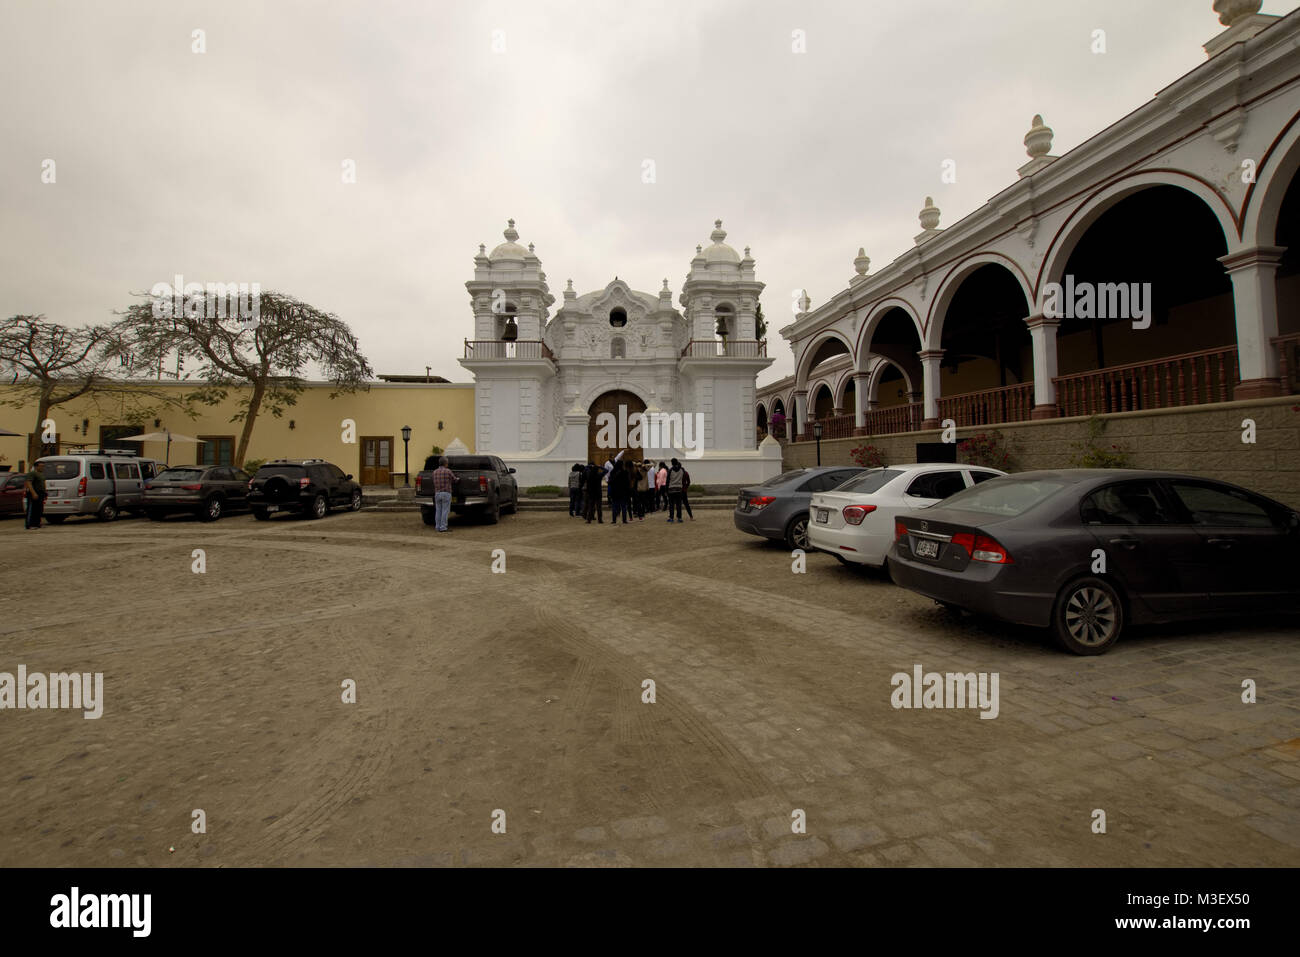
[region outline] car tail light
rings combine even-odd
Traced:
[[[860,525],[867,515],[875,511],[877,507],[873,505],[854,505],[845,507],[842,514],[847,523],[855,526]]]
[[[85,497],[87,493],[87,480],[84,476],[78,481],[77,492],[77,497]]]
[[[197,483],[195,484],[187,484],[180,487],[184,490],[197,491],[202,490],[202,485]]]
[[[895,541],[896,541],[904,537],[908,534],[908,528],[900,521],[896,520],[895,525]]]
[[[749,508],[760,509],[772,504],[776,499],[772,496],[757,496],[749,498],[748,502]]]
[[[310,485],[310,479],[307,475],[299,478],[299,485],[300,489],[305,489]]]
[[[485,492],[488,490],[488,480],[486,475],[480,473],[479,478],[479,485],[480,491]]]
[[[1014,564],[1013,560],[1005,548],[992,538],[984,535],[976,535],[969,533],[959,533],[952,536],[952,543],[958,545],[964,549],[972,560],[990,563],[1005,564]]]
[[[153,488],[152,482],[146,482],[144,486],[145,491],[146,490],[152,490]]]
[[[415,494],[418,495],[421,493],[422,479],[418,474],[416,478],[415,489]]]

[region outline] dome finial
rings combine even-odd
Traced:
[[[715,222],[715,228],[710,237],[715,244],[721,244],[727,235],[726,231],[722,229],[722,220],[718,218]]]
[[[515,229],[515,220],[509,218],[507,228],[503,234],[505,238],[508,242],[513,242],[517,240],[519,236],[518,232]]]

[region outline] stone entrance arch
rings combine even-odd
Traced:
[[[642,460],[643,454],[641,447],[632,448],[623,443],[635,424],[634,416],[638,416],[646,411],[646,403],[632,392],[618,389],[608,391],[598,396],[589,407],[588,440],[588,461],[602,464],[609,458],[623,452],[623,460]],[[609,440],[614,444],[606,444],[605,439]]]

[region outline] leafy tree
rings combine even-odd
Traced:
[[[756,305],[755,321],[756,323],[755,327],[756,331],[755,336],[756,340],[762,340],[766,338],[767,326],[765,318],[762,311],[761,302]]]
[[[277,418],[294,405],[304,388],[308,369],[316,370],[336,387],[330,397],[370,388],[366,382],[374,374],[349,327],[340,318],[280,292],[261,292],[255,319],[226,314],[225,304],[209,292],[186,296],[181,315],[173,315],[171,300],[142,296],[142,301],[127,308],[116,328],[133,362],[155,363],[170,355],[197,361],[196,380],[201,383],[190,399],[213,406],[225,400],[233,388],[247,386],[251,391],[241,397],[232,422],[242,421],[243,427],[234,458],[236,466],[244,463],[256,418],[265,410]]]
[[[100,325],[73,328],[48,320],[42,315],[17,315],[0,322],[0,371],[13,387],[0,404],[16,408],[37,407],[28,452],[29,459],[39,458],[41,425],[50,415],[51,409],[82,398],[102,412],[111,399],[113,416],[133,420],[151,417],[160,405],[179,410],[185,409],[182,397],[127,381],[120,373],[130,368],[122,364],[120,347],[113,327]]]

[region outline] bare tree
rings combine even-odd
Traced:
[[[258,298],[256,319],[227,314],[226,303],[210,293],[187,296],[179,315],[168,300],[142,294],[142,301],[129,307],[114,328],[122,350],[137,364],[157,365],[173,355],[181,362],[196,360],[196,389],[188,398],[212,406],[225,400],[233,388],[247,387],[251,390],[239,399],[238,410],[231,420],[244,422],[235,456],[237,466],[244,463],[256,418],[265,410],[278,418],[295,403],[304,388],[308,371],[315,370],[336,387],[331,396],[370,388],[366,382],[374,374],[349,327],[337,317],[282,293],[262,292]]]
[[[131,382],[120,375],[130,367],[123,363],[120,344],[112,327],[99,325],[74,328],[47,320],[44,316],[19,315],[0,321],[0,372],[12,387],[0,404],[20,409],[36,405],[36,417],[28,447],[29,460],[40,456],[42,426],[53,408],[82,398],[101,410],[107,399],[116,399],[114,413],[142,417],[153,414],[160,405],[183,410],[182,398]]]

